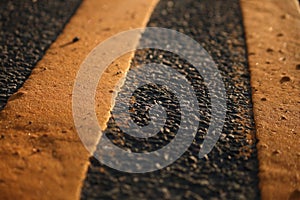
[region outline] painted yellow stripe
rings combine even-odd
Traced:
[[[88,54],[98,43],[119,32],[133,28],[144,27],[157,0],[148,0],[144,1],[136,0],[113,0],[109,1],[103,0],[88,0],[83,3],[57,40],[52,45],[44,57],[38,64],[29,78],[19,92],[11,97],[7,106],[0,114],[0,131],[1,135],[0,144],[0,185],[1,189],[0,199],[78,199],[81,186],[87,167],[89,154],[80,141],[73,124],[71,99],[73,86],[76,74],[82,62]],[[113,76],[117,71],[126,72],[131,55],[127,55],[116,61],[109,69],[106,78],[104,90],[98,91],[102,98],[97,109],[100,123],[104,124],[108,117],[112,95],[110,91],[123,73],[118,76]],[[63,45],[71,41],[75,37],[80,37],[79,41],[73,44]]]
[[[259,142],[257,146],[258,149],[260,186],[262,199],[300,199],[300,120],[300,57],[300,21],[299,6],[297,0],[267,0],[263,1],[253,0],[241,0],[248,48],[251,76],[251,82],[253,93],[254,113],[258,138]]]

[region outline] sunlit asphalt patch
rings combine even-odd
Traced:
[[[179,32],[169,29],[153,27],[142,29],[135,29],[123,32],[106,40],[94,49],[83,63],[77,75],[73,91],[73,115],[77,131],[84,145],[95,158],[108,166],[121,171],[135,173],[143,173],[157,170],[163,168],[177,160],[187,149],[191,145],[199,124],[199,103],[195,94],[196,87],[192,82],[192,77],[188,83],[187,77],[190,73],[181,72],[166,65],[156,63],[144,64],[128,71],[125,82],[118,94],[112,112],[112,117],[115,121],[117,126],[127,135],[148,141],[158,133],[163,132],[164,125],[168,118],[175,118],[169,115],[173,110],[168,108],[173,99],[166,101],[159,97],[168,91],[173,93],[179,104],[175,110],[179,110],[180,122],[176,123],[170,123],[171,129],[176,126],[176,136],[168,144],[159,149],[141,152],[131,152],[134,150],[125,150],[113,144],[106,134],[103,135],[96,116],[94,99],[98,83],[109,64],[126,52],[148,48],[168,52],[183,58],[193,66],[192,71],[204,78],[206,87],[209,93],[209,98],[210,116],[207,132],[199,153],[199,158],[202,158],[210,152],[220,137],[226,116],[226,96],[224,84],[218,68],[207,52],[193,39]],[[163,87],[165,91],[157,95],[154,90],[147,92],[152,95],[143,95],[149,85],[155,85],[157,89]],[[141,95],[152,97],[151,103],[143,99],[137,102],[131,102]],[[136,37],[142,33],[142,37],[137,47],[132,47]],[[139,95],[133,96],[135,92],[140,90],[144,88]],[[98,150],[94,153],[96,144]],[[143,113],[137,112],[142,110]]]
[[[224,80],[227,97],[227,116],[220,139],[212,151],[202,159],[198,159],[198,154],[210,121],[210,109],[209,94],[201,76],[193,68],[188,61],[168,52],[151,49],[136,52],[132,67],[150,63],[160,63],[169,66],[185,75],[195,90],[201,116],[199,120],[199,126],[196,137],[186,153],[175,162],[164,169],[149,173],[139,174],[129,174],[112,169],[91,158],[91,163],[82,192],[82,199],[137,199],[205,199],[214,197],[220,199],[259,199],[257,171],[258,165],[256,155],[253,118],[250,92],[249,74],[246,57],[245,42],[239,5],[237,0],[229,1],[225,3],[221,1],[180,1],[175,2],[162,0],[158,5],[152,16],[148,25],[174,29],[191,37],[200,43],[208,52],[217,64]],[[145,104],[151,104],[155,101],[161,101],[170,111],[168,121],[160,134],[147,141],[138,141],[122,132],[116,125],[112,117],[109,122],[105,133],[116,146],[136,152],[150,151],[158,149],[167,144],[176,136],[176,129],[180,124],[180,110],[177,100],[172,93],[156,85],[147,85],[134,93],[135,106],[131,108],[139,113],[133,112],[132,116],[136,123],[146,123],[149,118],[145,109]],[[143,79],[143,74],[136,74],[135,79]]]
[[[72,15],[80,4],[82,0],[77,0],[59,1],[55,0],[51,1],[44,1],[24,0],[20,1],[4,0],[0,2],[0,53],[0,110],[2,110],[6,103],[7,99],[23,85],[24,81],[28,78],[36,64],[42,57],[49,46],[56,38]]]

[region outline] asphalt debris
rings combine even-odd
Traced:
[[[287,82],[291,81],[291,78],[288,76],[283,76],[280,80],[280,82],[281,84]]]
[[[71,42],[68,42],[60,46],[62,48],[69,45],[73,44],[79,41],[80,39],[80,38],[76,36],[76,37],[73,38]]]

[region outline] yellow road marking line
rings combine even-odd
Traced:
[[[81,186],[87,168],[89,154],[82,144],[74,128],[71,103],[73,86],[76,74],[82,62],[88,54],[98,43],[119,32],[134,28],[145,27],[157,0],[142,1],[138,0],[114,0],[110,1],[102,0],[88,0],[83,3],[59,37],[51,46],[44,57],[38,64],[30,77],[19,91],[10,100],[7,106],[0,114],[0,132],[3,137],[0,141],[0,181],[1,192],[0,199],[72,199],[79,198]],[[98,89],[105,88],[99,92],[98,99],[101,94],[101,101],[97,107],[99,122],[103,124],[108,118],[112,96],[110,92],[121,76],[112,77],[117,71],[126,72],[131,55],[127,55],[119,59],[110,67],[106,79]],[[80,41],[67,45],[63,45],[73,40],[74,37],[79,37]]]
[[[300,45],[299,41],[300,35],[300,20],[299,7],[296,0],[288,1],[278,0],[256,1],[242,0],[241,3],[244,17],[251,75],[251,81],[253,96],[255,123],[256,121],[257,138],[259,139],[258,148],[260,186],[262,199],[279,199],[300,198],[300,131],[299,121],[300,117],[300,69]]]

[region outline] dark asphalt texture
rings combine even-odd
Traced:
[[[81,0],[16,0],[1,0],[0,3],[0,83],[0,110],[3,109],[9,97],[19,89],[23,85],[24,81],[28,78],[36,64],[42,57],[47,49],[56,38],[80,4]],[[74,32],[74,37],[77,35]]]
[[[132,174],[118,171],[110,168],[98,162],[94,157],[90,157],[90,164],[81,194],[81,199],[229,199],[260,199],[258,184],[258,165],[251,97],[250,76],[247,61],[247,55],[241,10],[238,0],[229,0],[225,2],[221,0],[193,0],[177,1],[161,0],[152,14],[148,26],[163,27],[179,31],[191,37],[200,43],[209,53],[217,64],[225,84],[227,95],[227,114],[221,137],[212,151],[203,160],[197,157],[202,142],[209,124],[210,116],[210,107],[209,94],[202,78],[187,61],[169,52],[151,49],[137,51],[133,60],[132,67],[145,63],[162,63],[171,67],[186,77],[195,90],[199,105],[200,118],[198,131],[193,143],[188,150],[175,162],[166,168],[153,172],[141,174]],[[146,139],[136,139],[121,131],[115,123],[113,116],[109,121],[105,134],[109,137],[114,144],[124,149],[129,149],[133,152],[153,151],[165,145],[176,136],[176,132],[180,124],[180,106],[175,94],[157,85],[145,85],[134,93],[136,101],[130,109],[136,110],[131,117],[139,124],[146,125],[149,120],[149,114],[145,108],[156,101],[160,101],[167,111],[167,120],[163,130],[153,137]],[[143,79],[142,74],[134,78]]]

